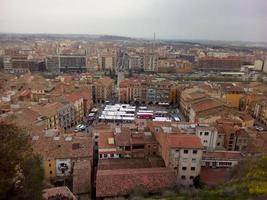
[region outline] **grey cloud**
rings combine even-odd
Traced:
[[[100,34],[113,34],[138,37],[152,37],[155,31],[160,38],[195,39],[239,40],[260,41],[267,41],[267,0],[0,0],[0,32],[23,32],[36,33],[40,32],[53,33],[77,33]]]

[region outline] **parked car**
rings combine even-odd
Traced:
[[[75,127],[74,132],[84,131],[86,128],[86,126],[82,124],[79,124]]]
[[[259,131],[264,131],[264,128],[260,127],[261,126],[256,126],[255,129]]]

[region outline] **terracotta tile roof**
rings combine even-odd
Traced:
[[[102,132],[99,134],[98,145],[99,149],[112,148],[116,147],[115,146],[115,141],[113,132]],[[109,138],[113,138],[114,140],[114,144],[109,144]]]
[[[81,99],[82,97],[82,96],[75,94],[67,94],[66,93],[65,98],[71,102],[73,102],[73,103]]]
[[[108,170],[100,170],[97,172],[96,185],[96,197],[109,197],[125,195],[129,194],[130,191],[138,188],[142,188],[150,192],[156,192],[161,189],[170,188],[174,187],[176,183],[176,175],[174,171],[170,169],[166,168],[143,168],[141,169],[130,169]]]
[[[68,197],[71,200],[77,200],[77,199],[69,189],[68,187],[64,186],[60,187],[55,187],[47,189],[44,189],[43,192],[43,199],[48,200],[54,200],[53,197],[55,197],[57,195]]]
[[[129,159],[120,158],[118,159],[111,159],[99,160],[98,163],[98,170],[106,170],[123,169],[127,169],[146,168],[161,167],[165,167],[164,161],[160,158],[154,157],[156,158],[144,159],[135,158]]]
[[[239,160],[243,157],[242,156],[241,152],[237,151],[215,151],[213,152],[209,152],[203,153],[203,159],[208,159],[225,160]]]
[[[121,133],[119,133],[115,134],[115,138],[116,146],[130,146],[131,138],[131,131],[128,129],[125,128],[121,130]]]
[[[90,160],[81,160],[83,161],[79,161],[75,162],[73,170],[73,192],[74,194],[85,193],[89,192],[91,188],[91,164]]]
[[[256,133],[256,134],[253,138],[252,136],[250,137],[248,145],[245,151],[245,153],[252,154],[256,154],[267,155],[267,132],[263,132],[260,134]]]
[[[97,80],[96,80],[94,84],[98,86],[102,86],[107,87],[112,86],[113,82],[114,81],[110,78],[108,77],[104,77],[102,78],[101,78]]]
[[[194,149],[202,149],[203,147],[201,140],[198,136],[189,134],[171,134],[173,135],[168,135],[167,139],[168,145],[171,148],[177,148]]]
[[[29,127],[29,128],[33,126],[37,121],[37,120],[40,115],[39,113],[27,108],[21,108],[23,109],[19,109],[11,116],[9,116],[13,122],[17,125],[21,127]]]
[[[63,107],[64,105],[62,103],[58,102],[53,102],[55,103],[49,103],[43,106],[39,105],[32,106],[31,109],[37,112],[42,116],[50,117],[56,115],[59,109]]]
[[[201,180],[207,185],[210,186],[215,186],[224,183],[227,179],[227,177],[229,170],[228,168],[214,168],[202,167],[200,173]]]
[[[44,135],[44,132],[43,135],[40,135],[38,140],[34,140],[32,141],[33,151],[38,154],[42,156],[44,160],[52,159],[71,158],[91,158],[93,153],[93,143],[91,138],[90,137],[66,136],[53,136],[49,137]]]
[[[203,93],[196,92],[194,93],[188,94],[188,99],[192,100],[201,99],[207,97],[207,95]]]
[[[192,104],[191,106],[193,110],[197,113],[198,112],[200,112],[216,108],[224,106],[221,103],[211,99],[206,99],[206,100]]]

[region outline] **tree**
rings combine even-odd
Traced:
[[[31,151],[30,138],[28,134],[23,130],[19,128],[12,124],[8,124],[0,122],[0,184],[0,199],[9,199],[13,200],[18,199],[41,199],[42,193],[43,170],[41,166],[41,159]]]
[[[202,189],[203,187],[203,181],[202,183],[201,179],[199,174],[198,176],[196,176],[193,180],[194,187],[197,188]]]
[[[246,104],[245,99],[241,98],[239,104],[239,110],[244,111],[246,107]]]

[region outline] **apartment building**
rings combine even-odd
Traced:
[[[158,62],[158,72],[161,73],[187,73],[192,71],[192,64],[189,62],[188,61],[174,58],[163,57],[159,57]]]
[[[63,108],[64,105],[63,104],[59,102],[54,102],[56,103],[49,103],[43,106],[44,105],[36,105],[31,107],[31,109],[39,113],[40,115],[40,119],[45,120],[46,124],[46,128],[49,129],[59,128],[60,127],[59,116],[59,110]]]
[[[243,88],[236,85],[237,84],[229,83],[222,83],[224,84],[220,84],[220,89],[219,89],[221,97],[225,102],[234,107],[239,108],[240,106],[240,102],[242,97],[245,96],[245,92]]]
[[[259,101],[253,101],[250,106],[250,112],[252,115],[254,117],[258,120],[262,122],[263,124],[267,125],[267,100],[261,100]]]
[[[47,56],[46,59],[46,67],[48,71],[52,73],[56,73],[56,74],[61,72],[65,73],[72,72],[86,72],[87,70],[87,60],[86,56],[74,55],[55,55],[51,56]]]
[[[204,99],[201,101],[199,101],[195,103],[192,103],[190,106],[189,121],[191,122],[195,122],[199,121],[200,118],[203,118],[213,114],[215,114],[219,112],[224,110],[224,108],[223,104],[215,100],[211,99]]]
[[[83,119],[84,115],[84,102],[82,96],[74,94],[67,94],[63,96],[65,97],[64,98],[72,104],[74,109],[74,123],[76,124],[80,123]]]
[[[93,151],[93,145],[91,137],[81,137],[73,135],[64,136],[59,134],[60,133],[54,130],[49,129],[43,132],[36,133],[32,136],[32,140],[33,152],[41,156],[43,161],[44,173],[45,179],[49,180],[54,183],[61,184],[65,184],[69,187],[74,189],[75,194],[86,193],[90,193],[91,183],[91,175]],[[80,182],[86,183],[86,188],[80,187],[77,181],[77,177],[81,177]],[[87,176],[83,175],[87,174]]]
[[[238,164],[242,157],[242,155],[240,151],[212,151],[214,152],[209,152],[203,153],[202,161],[202,165],[203,167],[222,168],[229,168],[233,167]]]
[[[189,135],[181,134],[176,134],[172,135],[167,135],[166,140],[166,144],[160,143],[161,150],[162,152],[162,156],[164,160],[166,165],[176,170],[177,174],[177,182],[183,185],[188,186],[192,186],[194,178],[200,174],[203,146],[199,138],[196,136],[188,134]]]
[[[158,64],[157,66],[158,60],[158,55],[157,55],[153,53],[146,52],[146,53],[141,54],[141,65],[145,72],[157,72],[158,70]]]
[[[111,99],[113,94],[113,84],[114,84],[112,79],[108,77],[102,77],[104,78],[100,78],[94,81],[92,88],[92,95],[93,101],[98,103],[102,103],[106,101]]]
[[[206,99],[208,97],[201,89],[197,87],[195,87],[191,88],[185,89],[180,92],[179,97],[180,108],[181,112],[185,115],[187,119],[189,119],[191,104],[199,102]]]
[[[231,151],[242,151],[246,150],[247,147],[249,142],[249,134],[247,130],[243,128],[241,123],[234,120],[219,120],[221,121],[217,121],[217,128],[219,133],[224,135],[224,146],[226,150]]]
[[[204,126],[199,125],[199,126],[196,127],[196,135],[201,138],[202,145],[203,145],[205,150],[208,151],[214,151],[216,149],[218,140],[218,133],[217,128],[204,125]]]
[[[121,82],[119,86],[119,101],[125,103],[131,103],[129,102],[140,104],[156,104],[165,103],[167,104],[176,103],[177,97],[177,86],[171,82],[164,79],[163,80],[151,79],[131,78],[133,79],[126,79],[122,81]]]
[[[242,64],[241,59],[242,58],[234,56],[224,57],[210,57],[209,56],[205,57],[199,58],[198,63],[198,68],[199,70],[208,71],[240,71],[241,65]]]
[[[148,126],[151,132],[153,132],[159,144],[159,153],[163,159],[165,163],[166,167],[171,167],[176,171],[177,175],[177,183],[186,186],[192,186],[194,178],[200,174],[201,163],[203,150],[203,146],[199,137],[193,134],[187,133],[181,133],[181,129],[180,131],[167,124],[149,123]]]
[[[65,101],[61,101],[61,102],[63,105],[64,106],[60,108],[58,112],[59,113],[58,118],[59,122],[59,126],[65,129],[69,128],[75,125],[75,108],[73,104],[69,102]]]
[[[123,127],[116,127],[115,130],[108,129],[102,130],[94,130],[94,136],[98,149],[99,159],[130,158],[145,158],[152,157],[157,155],[158,148],[158,144],[151,132],[142,132]]]
[[[143,69],[141,65],[141,57],[139,55],[135,54],[128,54],[129,69],[133,71],[141,71]]]
[[[103,54],[99,56],[99,65],[101,66],[101,70],[116,70],[117,66],[117,55],[114,53],[103,53]]]

